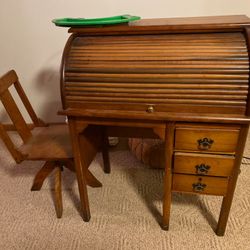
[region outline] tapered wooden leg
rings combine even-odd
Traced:
[[[61,181],[61,167],[59,166],[57,166],[55,170],[55,205],[57,218],[61,218],[62,216],[63,209],[62,198]]]
[[[108,137],[106,132],[106,128],[104,127],[102,130],[102,148],[103,164],[104,168],[103,168],[105,173],[110,173],[111,171],[110,164],[109,153],[109,149],[108,151],[109,146]]]
[[[101,187],[102,185],[93,175],[89,170],[88,168],[98,152],[100,147],[102,143],[102,134],[101,127],[99,126],[89,125],[80,135],[80,145],[82,150],[81,155],[81,157],[83,169],[87,184],[92,187]]]
[[[69,117],[69,125],[73,151],[74,155],[75,167],[78,184],[79,191],[81,204],[82,210],[82,216],[84,221],[89,221],[91,216],[90,215],[89,204],[87,190],[86,180],[84,174],[84,170],[82,164],[83,160],[82,162],[81,156],[82,158],[81,151],[85,152],[84,151],[80,149],[80,136],[76,126],[76,122],[73,118]]]
[[[171,192],[172,190],[172,159],[173,155],[174,137],[174,123],[169,122],[166,127],[165,146],[165,169],[164,184],[164,188],[163,209],[163,216],[162,227],[164,230],[168,230],[169,228],[170,211],[172,194]]]
[[[222,236],[224,235],[231,207],[234,193],[241,164],[243,153],[248,132],[248,125],[244,125],[241,129],[239,137],[238,142],[236,153],[236,157],[235,161],[232,175],[229,180],[228,188],[227,193],[223,200],[221,208],[220,215],[216,231],[217,236]]]
[[[102,183],[96,179],[96,178],[87,168],[86,173],[86,181],[88,186],[95,187],[102,187]],[[73,160],[68,160],[70,161],[65,162],[65,166],[72,171],[75,172],[75,169]]]
[[[42,186],[44,181],[55,168],[56,167],[55,162],[46,162],[42,168],[39,171],[36,175],[34,179],[33,184],[31,188],[31,191],[38,191],[40,190]]]

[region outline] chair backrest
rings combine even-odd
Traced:
[[[16,130],[22,139],[25,144],[28,141],[32,135],[31,131],[20,111],[9,90],[9,88],[13,84],[30,117],[33,122],[35,127],[40,126],[44,126],[44,123],[38,118],[33,109],[19,81],[16,72],[12,70],[3,75],[0,79],[0,99],[8,114],[13,123]],[[0,133],[6,145],[10,152],[17,162],[22,161],[16,158],[20,157],[15,153],[14,146],[5,130],[4,126],[0,123]]]

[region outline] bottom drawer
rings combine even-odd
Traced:
[[[175,174],[173,176],[173,183],[172,190],[174,191],[181,192],[198,193],[203,194],[218,195],[225,196],[227,191],[228,182],[228,178],[220,177],[196,176],[198,175]]]

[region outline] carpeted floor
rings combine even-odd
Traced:
[[[220,197],[174,194],[171,212],[170,231],[161,231],[159,224],[161,218],[163,170],[150,169],[140,163],[127,151],[116,149],[111,152],[112,173],[110,175],[104,174],[101,168],[101,155],[97,156],[90,169],[103,184],[103,188],[88,188],[92,218],[89,223],[84,223],[79,214],[79,202],[77,184],[74,174],[67,170],[63,171],[63,196],[64,210],[62,219],[56,219],[52,196],[53,177],[48,179],[40,192],[29,192],[35,173],[43,162],[25,162],[18,166],[13,161],[0,141],[0,250],[17,249],[37,249],[41,250],[60,249],[79,249],[83,250],[102,249],[146,249],[154,250],[173,249],[250,249],[250,161],[244,160],[242,166],[242,172],[239,178],[234,200],[225,236],[221,237],[216,236],[213,230],[215,228],[219,213],[221,201]],[[250,139],[245,154],[250,156]]]

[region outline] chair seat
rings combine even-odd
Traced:
[[[27,155],[27,160],[62,160],[66,159],[73,158],[71,142],[70,141],[69,130],[67,124],[56,124],[54,125],[50,125],[46,127],[37,127],[32,130],[32,138],[28,142],[24,144],[18,149],[23,154]]]

